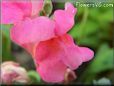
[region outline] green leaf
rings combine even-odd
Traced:
[[[31,83],[40,83],[41,81],[41,80],[39,75],[36,71],[32,70],[28,72],[28,76],[30,77],[31,81]]]
[[[1,25],[2,37],[2,59],[3,61],[10,60],[14,60],[14,58],[12,54],[11,53],[11,45],[10,32],[10,27],[11,29],[12,25],[7,25],[3,24]]]
[[[76,8],[80,10],[78,10],[76,15],[79,16],[83,14],[84,10],[84,8],[82,7],[78,7]]]
[[[79,27],[80,27],[80,23],[77,23],[72,29],[69,33],[70,34],[74,37],[72,38],[78,38],[80,36],[80,32]]]
[[[103,12],[99,15],[98,20],[102,23],[106,23],[104,22],[108,23],[106,22],[112,22],[113,20],[113,8],[108,8],[108,10],[107,10],[104,12]]]
[[[10,38],[10,27],[11,29],[12,25],[6,25],[2,24],[1,27],[3,34],[4,35],[8,38]]]
[[[92,36],[94,35],[83,38],[83,40],[80,40],[80,45],[85,45],[89,47],[94,48],[94,49],[99,46],[100,41],[98,37],[96,36]]]
[[[2,57],[2,39],[1,28],[0,31],[0,60]]]
[[[98,52],[94,58],[94,59],[90,65],[88,70],[92,71],[90,72],[93,73],[97,73],[105,71],[110,69],[114,69],[113,64],[113,49],[109,48],[110,47],[106,44],[102,45],[98,51]]]
[[[85,83],[89,83],[98,76],[99,73],[109,70],[113,70],[114,69],[113,64],[113,49],[111,48],[109,48],[108,44],[105,44],[101,45],[101,46],[98,51],[96,55],[93,60],[92,62],[91,60],[91,62],[88,66],[86,70],[82,73],[79,79],[81,80],[79,81],[83,81]]]
[[[48,16],[51,14],[53,8],[51,0],[44,0],[43,10],[39,13],[41,14],[39,15]]]
[[[97,9],[95,8],[91,8],[89,11],[89,16],[90,18],[95,20],[100,23],[103,23],[107,22],[105,23],[113,21],[113,8],[107,8],[109,7],[105,8],[101,8]],[[102,9],[103,9],[103,10],[102,11]]]
[[[98,23],[91,20],[87,20],[87,21],[84,27],[84,35],[86,36],[96,33],[99,29]]]
[[[95,20],[98,21],[98,18],[100,14],[99,9],[94,8],[90,8],[92,9],[89,9],[89,16],[90,18]]]
[[[98,34],[97,33],[99,30],[97,23],[93,21],[89,20],[88,20],[84,26],[84,28],[80,28],[80,25],[82,24],[78,23],[76,24],[69,33],[73,36],[73,38],[77,39],[75,40],[79,42],[79,44],[83,44],[86,43],[93,45],[97,46],[96,45],[98,44],[97,43],[93,41],[97,40],[95,41],[100,40],[96,37],[98,36],[93,35],[95,36],[91,36],[94,34]],[[82,30],[81,31],[81,29],[82,29]],[[83,33],[82,34],[82,32],[83,32]],[[93,40],[93,38],[94,38],[94,39]],[[83,40],[82,41],[82,39],[83,39]],[[96,43],[96,44],[95,44],[95,43]]]

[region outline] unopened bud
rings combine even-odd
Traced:
[[[27,76],[27,72],[24,68],[19,66],[19,64],[11,61],[7,61],[9,62],[5,62],[1,64],[1,78],[2,84],[9,84],[7,85],[16,83],[27,84],[29,81],[29,77]]]
[[[64,79],[64,84],[67,84],[77,78],[76,77],[76,76],[74,71],[68,68],[66,71]]]

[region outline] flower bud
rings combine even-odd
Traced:
[[[2,84],[7,84],[7,85],[16,83],[27,84],[29,81],[29,77],[27,76],[27,72],[24,68],[19,66],[19,64],[11,61],[8,61],[1,64],[1,78]]]
[[[76,76],[74,71],[68,68],[66,71],[64,79],[64,84],[67,84],[73,80],[76,79]]]

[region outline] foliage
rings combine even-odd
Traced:
[[[40,15],[49,16],[51,13],[53,8],[51,0],[44,0],[44,4],[43,8],[40,13]]]
[[[11,52],[11,45],[10,32],[10,27],[11,29],[12,25],[1,25],[1,29],[2,33],[1,31],[2,35],[2,46],[3,44],[2,49],[2,57],[5,57],[1,59],[4,61],[9,60],[14,60],[14,58]]]
[[[31,70],[29,71],[28,72],[28,76],[30,77],[31,81],[31,83],[33,83],[37,84],[41,82],[41,81],[40,77],[36,71],[32,70]]]

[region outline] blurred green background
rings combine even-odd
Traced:
[[[77,7],[78,12],[77,13],[75,17],[75,24],[71,31],[69,31],[69,35],[70,33],[73,37],[75,41],[75,43],[81,46],[85,46],[91,48],[95,53],[94,59],[89,62],[86,62],[81,65],[75,72],[76,72],[78,78],[74,81],[70,83],[81,84],[95,84],[107,82],[108,84],[114,84],[114,57],[113,53],[114,53],[113,49],[113,45],[114,41],[113,42],[114,32],[113,34],[114,28],[113,9],[113,7]],[[10,40],[9,31],[11,27],[11,25],[2,25],[2,58],[3,62],[6,61],[13,60],[20,63],[23,66],[29,71],[28,73],[34,81],[31,83],[42,83],[42,81],[40,79],[40,78],[34,70],[35,70],[34,64],[32,60],[30,55],[23,49],[17,45],[15,44]],[[64,9],[64,3],[53,3],[53,11],[60,8]],[[110,83],[108,83],[108,81],[112,82]],[[107,79],[105,79],[102,78],[106,78]],[[99,81],[100,80],[102,81]]]

